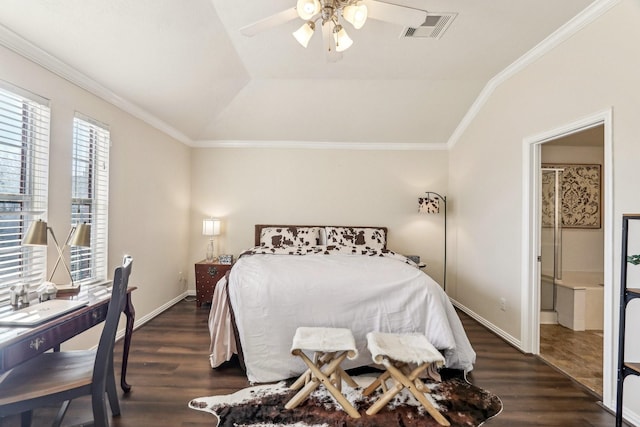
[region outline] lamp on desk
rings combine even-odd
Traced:
[[[443,277],[443,289],[446,293],[446,283],[447,261],[447,235],[446,237],[447,224],[446,197],[434,192],[426,192],[426,197],[419,198],[419,204],[418,211],[419,213],[434,214],[438,214],[442,204],[444,217],[444,254]]]
[[[90,247],[90,239],[91,233],[90,224],[83,223],[72,226],[62,247],[59,244],[52,228],[47,225],[47,222],[39,220],[31,224],[23,240],[22,244],[26,246],[48,246],[47,231],[51,233],[53,239],[58,253],[58,257],[48,280],[51,281],[61,261],[70,277],[71,282],[71,286],[61,285],[55,285],[60,290],[76,290],[77,288],[74,283],[70,269],[64,258],[63,252],[66,246],[75,246]]]
[[[218,236],[220,234],[220,230],[221,220],[212,218],[203,220],[203,229],[202,234],[206,236],[211,236],[207,247],[206,256],[206,262],[212,262],[215,260],[214,243],[214,236]]]

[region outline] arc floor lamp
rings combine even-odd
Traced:
[[[419,203],[418,212],[428,214],[440,214],[441,204],[444,216],[444,254],[443,277],[443,289],[446,293],[447,258],[447,216],[446,197],[435,192],[426,192],[426,197],[419,198]]]

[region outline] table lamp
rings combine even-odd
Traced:
[[[23,239],[22,244],[26,246],[48,246],[47,231],[51,233],[58,255],[56,262],[48,279],[50,283],[61,261],[70,277],[71,285],[55,285],[58,291],[71,290],[76,290],[80,288],[74,284],[70,269],[64,258],[64,249],[68,246],[75,246],[90,247],[90,237],[91,233],[90,224],[83,223],[72,226],[62,247],[59,244],[52,228],[47,225],[47,222],[39,220],[32,223]]]
[[[215,260],[214,243],[214,236],[218,236],[220,233],[220,225],[221,221],[217,219],[203,219],[203,229],[202,234],[206,236],[210,236],[209,242],[207,246],[206,257],[206,262],[212,262]]]

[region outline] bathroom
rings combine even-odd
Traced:
[[[575,379],[596,394],[602,395],[602,343],[604,287],[603,283],[604,255],[604,233],[602,225],[603,176],[604,144],[603,126],[598,126],[542,144],[541,220],[540,293],[541,308],[540,317],[540,356]]]

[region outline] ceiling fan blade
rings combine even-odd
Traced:
[[[408,27],[412,27],[416,28],[421,26],[425,21],[427,17],[427,12],[422,10],[406,7],[374,0],[364,0],[368,10],[368,17],[374,19],[392,23]]]
[[[295,19],[299,17],[295,8],[289,8],[287,9],[241,28],[240,30],[243,35],[251,37],[261,32]]]
[[[322,26],[323,46],[326,57],[327,62],[333,63],[342,60],[342,52],[337,52],[335,46],[335,42],[333,36],[333,27],[328,23]]]

